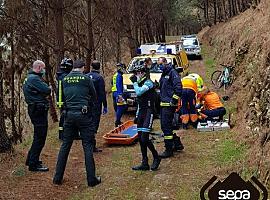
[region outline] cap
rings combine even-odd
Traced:
[[[85,66],[85,62],[82,60],[75,60],[73,66],[73,68],[81,68]]]

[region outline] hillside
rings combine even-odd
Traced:
[[[232,101],[236,102],[235,113],[232,120],[235,121],[235,126],[234,131],[238,133],[236,137],[250,144],[251,144],[250,154],[246,161],[247,163],[248,171],[259,176],[265,183],[270,184],[269,179],[270,144],[266,142],[269,141],[270,111],[270,49],[269,45],[270,41],[270,1],[263,0],[257,8],[252,8],[224,23],[220,23],[214,26],[205,28],[200,34],[204,42],[209,45],[216,64],[225,63],[234,64],[236,67],[236,80],[229,92]]]

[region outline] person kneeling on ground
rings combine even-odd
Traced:
[[[150,76],[149,71],[143,64],[138,66],[134,67],[134,75],[129,78],[133,83],[135,91],[137,95],[138,105],[138,110],[136,115],[137,117],[137,127],[142,155],[142,162],[140,165],[132,167],[133,170],[149,170],[150,168],[148,162],[147,151],[148,147],[152,153],[153,157],[153,163],[151,166],[151,170],[156,171],[158,168],[161,160],[158,155],[158,153],[155,148],[153,144],[149,138],[149,134],[151,130],[153,122],[153,118],[155,98],[155,90],[154,83],[150,80]]]
[[[213,120],[213,118],[217,117],[220,119],[218,120],[223,120],[223,116],[226,114],[226,110],[223,104],[222,103],[220,98],[218,94],[209,90],[206,86],[204,86],[202,91],[201,92],[200,102],[202,103],[203,107],[202,111],[201,112],[204,116],[205,114],[205,120]]]

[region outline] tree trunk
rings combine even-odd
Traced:
[[[93,33],[92,16],[92,0],[87,0],[87,24],[88,22],[87,31],[87,40],[88,38],[87,44],[87,48],[86,65],[86,69],[85,71],[86,73],[90,71],[90,66],[94,50],[94,40]]]
[[[11,109],[10,117],[12,128],[12,139],[14,143],[17,143],[18,140],[21,140],[21,135],[19,135],[17,130],[15,118],[17,112],[15,106],[15,72],[14,57],[15,59],[14,44],[13,32],[12,30],[11,37],[11,83],[10,87],[11,93],[11,106],[10,111]]]
[[[3,81],[3,69],[2,54],[1,47],[0,50],[0,106],[1,110],[0,115],[0,153],[7,152],[12,150],[12,146],[11,141],[8,136],[6,131],[5,116],[4,98]]]
[[[56,55],[57,53],[57,63],[60,63],[61,61],[64,57],[64,31],[63,14],[63,0],[51,0],[53,4],[52,4],[54,8],[53,9],[55,20],[56,42],[57,40],[57,50]]]

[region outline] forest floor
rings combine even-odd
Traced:
[[[86,182],[84,158],[80,141],[75,141],[72,148],[65,173],[64,182],[62,186],[56,186],[52,184],[52,180],[60,144],[57,138],[57,124],[52,125],[45,148],[42,153],[41,159],[51,170],[47,173],[32,173],[28,171],[24,164],[27,151],[31,143],[31,137],[25,139],[23,143],[17,146],[14,154],[10,159],[10,155],[1,155],[0,160],[0,199],[18,199],[22,200],[37,199],[68,199],[72,200],[107,199],[167,199],[191,200],[200,199],[199,194],[202,187],[212,176],[216,175],[220,178],[226,177],[234,170],[235,162],[244,158],[246,152],[247,146],[239,143],[234,139],[234,130],[223,132],[216,132],[200,133],[193,129],[185,131],[181,130],[177,131],[185,147],[184,151],[180,153],[175,153],[174,157],[162,160],[159,171],[135,172],[131,170],[132,166],[140,163],[141,157],[138,144],[124,147],[120,146],[107,146],[103,144],[102,135],[112,129],[114,124],[114,115],[112,105],[110,105],[109,114],[102,117],[100,128],[97,136],[99,146],[103,149],[102,153],[95,154],[97,174],[102,176],[102,183],[94,188],[88,188]],[[208,85],[212,70],[213,60],[205,50],[204,61],[195,60],[191,61],[191,71],[200,74],[205,80]],[[159,119],[154,121],[154,132],[161,132],[159,123]],[[162,141],[156,140],[155,144],[158,150],[162,151],[164,145]],[[227,109],[233,110],[229,101],[226,105]],[[131,119],[133,115],[126,115],[125,119]]]

